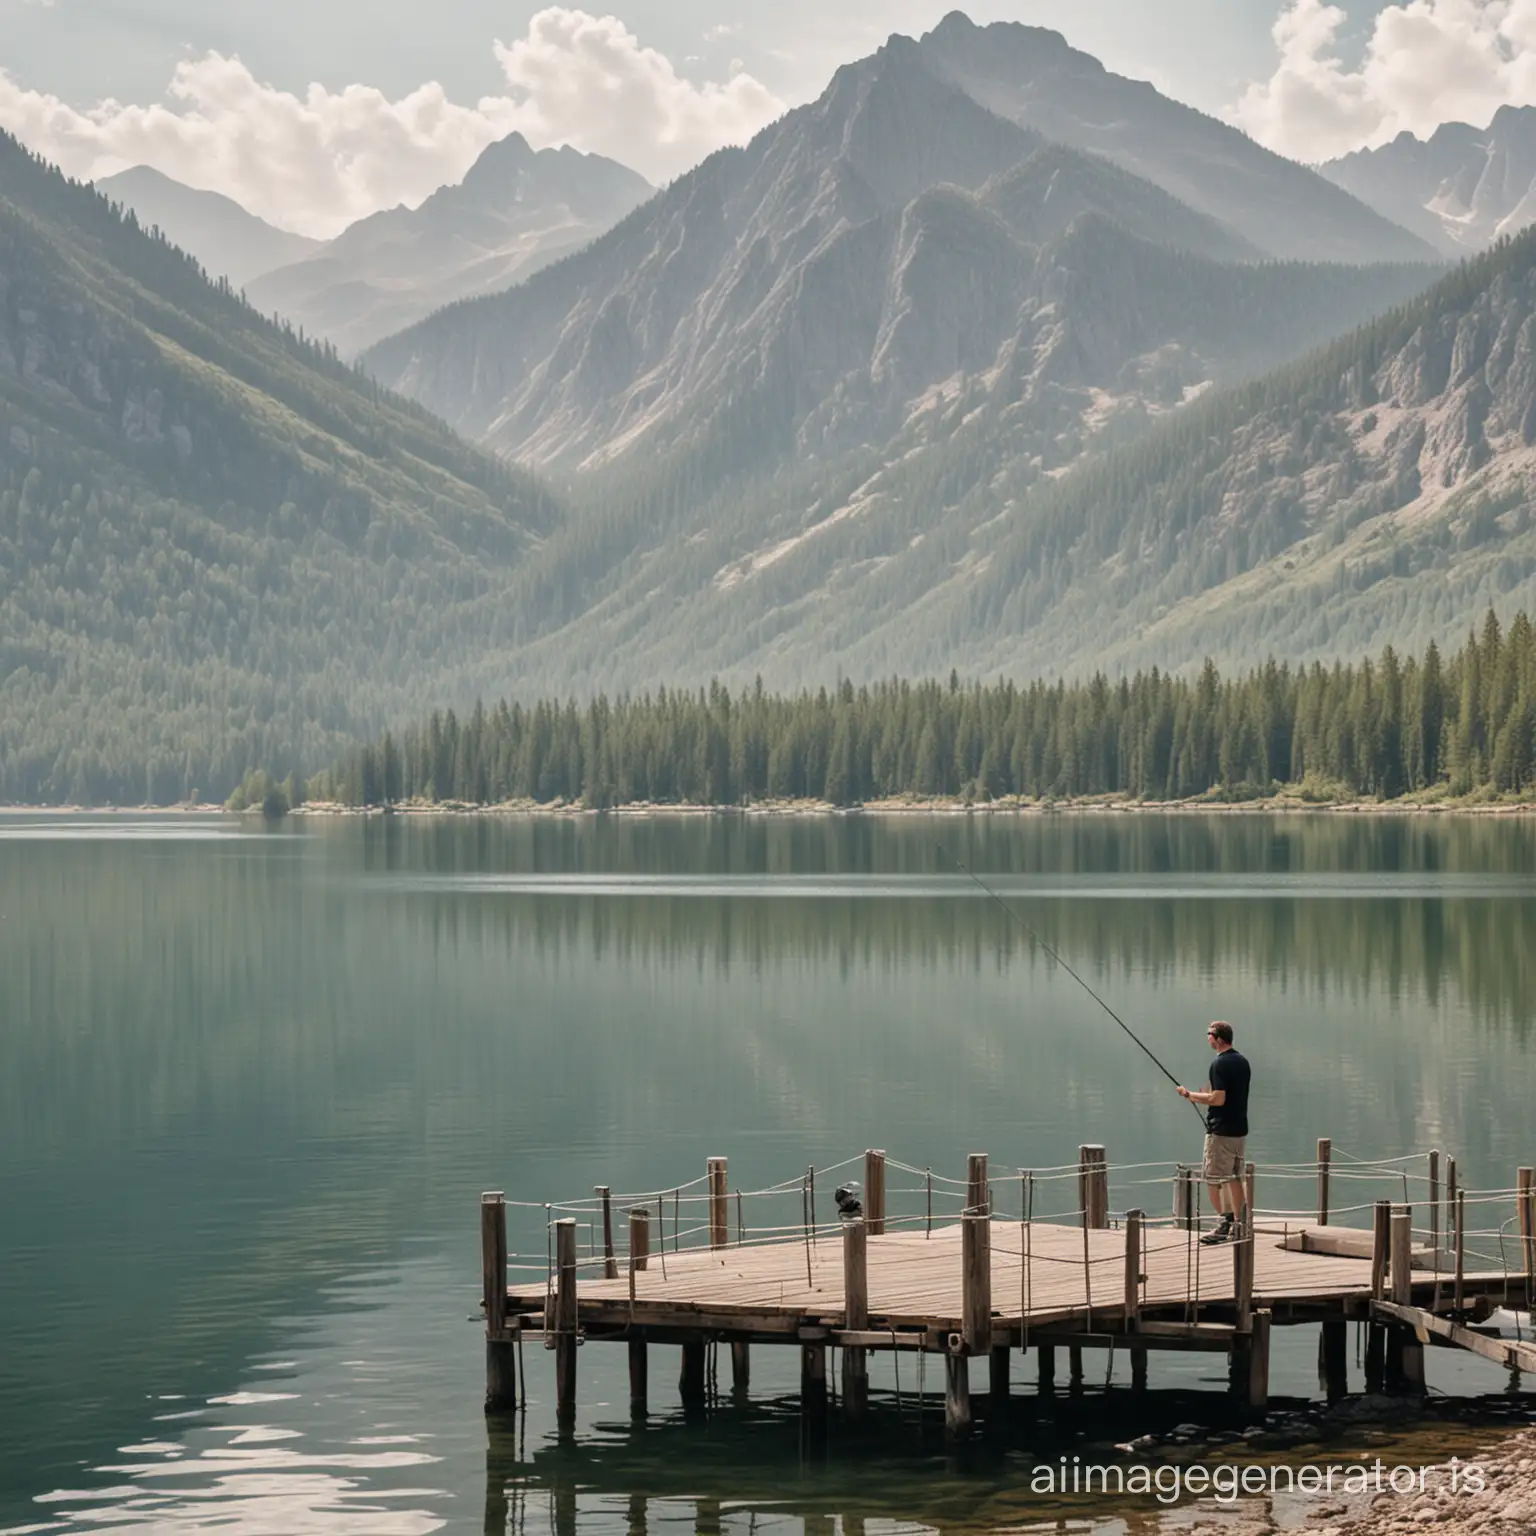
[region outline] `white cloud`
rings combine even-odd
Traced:
[[[532,17],[527,36],[509,46],[496,42],[496,55],[510,84],[523,95],[518,124],[531,140],[569,143],[623,160],[645,159],[635,167],[659,178],[677,174],[723,144],[740,142],[785,110],[782,102],[733,61],[727,81],[695,84],[679,76],[668,57],[641,44],[615,16],[595,17],[581,11],[552,7]]]
[[[1346,12],[1324,0],[1287,0],[1272,30],[1280,59],[1270,79],[1251,84],[1230,111],[1231,118],[1266,145],[1304,161],[1321,161],[1363,146],[1381,144],[1406,129],[1424,138],[1446,120],[1486,124],[1500,105],[1536,102],[1536,0],[1412,0],[1387,6],[1375,15],[1359,62],[1351,67],[1340,55],[1339,36]]]
[[[666,56],[642,45],[617,19],[554,6],[533,16],[524,39],[493,45],[508,82],[509,92],[468,105],[451,102],[441,86],[431,81],[395,101],[371,86],[355,84],[335,90],[313,83],[301,97],[257,80],[240,60],[213,52],[178,65],[163,102],[141,105],[109,99],[83,110],[47,93],[25,89],[0,69],[0,124],[78,178],[94,179],[137,164],[148,164],[189,185],[223,192],[274,224],[327,237],[362,215],[403,202],[414,205],[444,183],[458,180],[488,143],[519,129],[537,146],[564,142],[619,159],[657,180],[677,174],[722,144],[741,141],[784,110],[779,99],[739,69],[722,82],[693,83],[679,76]]]

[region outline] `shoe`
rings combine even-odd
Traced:
[[[1209,1246],[1220,1244],[1229,1240],[1233,1233],[1233,1225],[1229,1223],[1223,1223],[1210,1232],[1203,1235],[1199,1240],[1202,1245]]]

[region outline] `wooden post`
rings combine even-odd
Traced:
[[[1252,1332],[1247,1353],[1248,1374],[1247,1385],[1247,1401],[1249,1408],[1262,1411],[1267,1408],[1269,1385],[1269,1355],[1272,1315],[1270,1309],[1258,1309],[1252,1313]]]
[[[1347,1394],[1348,1346],[1346,1318],[1327,1318],[1321,1325],[1319,1344],[1319,1384],[1331,1404]]]
[[[851,1331],[866,1331],[869,1323],[866,1220],[856,1219],[844,1223],[843,1230],[845,1311],[844,1327]],[[866,1417],[868,1404],[867,1354],[863,1347],[845,1347],[842,1352],[842,1383],[845,1411],[850,1421],[857,1421]]]
[[[1517,1173],[1517,1192],[1519,1223],[1522,1243],[1523,1265],[1526,1283],[1525,1310],[1536,1313],[1536,1171],[1529,1167],[1521,1167]]]
[[[707,1404],[706,1371],[706,1340],[700,1335],[694,1338],[684,1339],[681,1349],[679,1392],[686,1416],[697,1416],[705,1411]]]
[[[631,1414],[643,1415],[647,1412],[648,1389],[648,1346],[643,1330],[630,1326],[627,1339],[630,1386]],[[628,1251],[631,1303],[634,1299],[637,1273],[647,1270],[650,1242],[650,1224],[648,1208],[632,1208],[629,1212]]]
[[[1192,1229],[1196,1216],[1193,1171],[1182,1163],[1177,1169],[1175,1177],[1173,1215],[1177,1227],[1187,1231]]]
[[[1005,1411],[1011,1388],[1010,1379],[1010,1351],[1008,1345],[992,1346],[990,1351],[989,1374],[989,1418],[994,1421],[1000,1421]]]
[[[1383,1325],[1373,1320],[1368,1324],[1364,1366],[1366,1391],[1370,1394],[1381,1392],[1385,1379],[1385,1359],[1386,1331]]]
[[[629,1228],[628,1251],[630,1275],[647,1270],[650,1247],[650,1214],[648,1208],[636,1207],[629,1210]]]
[[[1140,1329],[1140,1300],[1142,1276],[1142,1253],[1145,1213],[1139,1209],[1131,1209],[1126,1213],[1125,1230],[1125,1273],[1124,1280],[1125,1328],[1128,1333],[1134,1333]],[[1145,1389],[1147,1373],[1147,1350],[1145,1346],[1132,1343],[1130,1347],[1133,1389]]]
[[[1079,1203],[1084,1225],[1091,1229],[1104,1229],[1108,1227],[1108,1180],[1107,1157],[1104,1146],[1096,1144],[1080,1145],[1079,1178]]]
[[[567,1217],[555,1221],[556,1277],[555,1306],[555,1335],[557,1418],[564,1427],[575,1415],[577,1375],[578,1319],[576,1280],[577,1268],[577,1235],[575,1219]]]
[[[1412,1247],[1412,1208],[1405,1205],[1393,1208],[1390,1218],[1390,1254],[1389,1271],[1392,1300],[1401,1305],[1412,1305],[1411,1253]],[[1393,1389],[1421,1390],[1424,1382],[1423,1346],[1412,1331],[1402,1325],[1395,1325],[1388,1335],[1387,1381]]]
[[[709,1202],[709,1239],[712,1250],[726,1248],[729,1240],[728,1223],[727,1163],[726,1157],[710,1157],[707,1162]]]
[[[735,1394],[742,1395],[746,1394],[750,1387],[750,1342],[744,1339],[731,1340],[732,1387]]]
[[[516,1332],[507,1330],[507,1234],[505,1197],[502,1191],[482,1193],[481,1214],[483,1297],[486,1326],[486,1374],[485,1411],[489,1413],[512,1411],[517,1408]]]
[[[984,1214],[968,1212],[962,1218],[962,1330],[966,1354],[972,1355],[986,1354],[991,1348],[991,1314],[990,1218]]]
[[[1465,1189],[1457,1188],[1456,1219],[1454,1298],[1454,1308],[1459,1315],[1464,1309],[1464,1250],[1465,1228]]]
[[[1037,1345],[1037,1389],[1042,1394],[1054,1393],[1055,1385],[1055,1346],[1048,1344]]]
[[[1126,1213],[1125,1232],[1125,1262],[1124,1285],[1125,1325],[1127,1332],[1135,1331],[1140,1321],[1140,1301],[1143,1213],[1140,1209],[1132,1209]]]
[[[1244,1195],[1244,1227],[1247,1234],[1251,1239],[1256,1231],[1256,1170],[1252,1161],[1246,1161],[1244,1167],[1243,1185]]]
[[[601,1199],[604,1251],[604,1273],[606,1279],[618,1279],[618,1269],[615,1252],[612,1215],[611,1190],[610,1186],[597,1186],[594,1191]]]
[[[884,1236],[886,1224],[886,1152],[872,1149],[865,1152],[865,1194],[864,1207],[869,1236]]]
[[[969,1383],[969,1357],[962,1352],[948,1351],[945,1356],[946,1383],[945,1402],[945,1436],[953,1441],[971,1434],[973,1423]]]
[[[1236,1309],[1236,1326],[1239,1332],[1246,1333],[1251,1329],[1253,1316],[1252,1302],[1254,1271],[1254,1241],[1252,1232],[1248,1229],[1232,1239],[1234,1286]]]
[[[1440,1245],[1440,1153],[1438,1149],[1431,1149],[1428,1155],[1428,1185],[1429,1225],[1431,1245],[1432,1250],[1438,1250]]]
[[[968,1160],[966,1212],[990,1213],[988,1158],[987,1153],[971,1153]]]
[[[1383,1299],[1389,1256],[1391,1207],[1388,1200],[1378,1200],[1374,1205],[1371,1293],[1374,1299]]]
[[[1317,1138],[1317,1225],[1324,1226],[1328,1225],[1330,1208],[1329,1189],[1332,1144],[1331,1138]]]
[[[1411,1206],[1398,1206],[1390,1213],[1389,1244],[1390,1253],[1389,1270],[1392,1299],[1402,1305],[1412,1305],[1411,1272],[1412,1222]]]
[[[813,1441],[820,1440],[825,1432],[827,1397],[826,1344],[818,1342],[809,1342],[801,1346],[801,1410],[802,1432]]]

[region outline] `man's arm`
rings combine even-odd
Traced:
[[[1226,1089],[1192,1090],[1180,1085],[1178,1091],[1180,1095],[1196,1104],[1217,1107],[1223,1106],[1226,1099]]]

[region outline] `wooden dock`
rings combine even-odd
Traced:
[[[508,1273],[506,1200],[498,1191],[481,1197],[488,1411],[517,1407],[515,1356],[525,1334],[538,1333],[555,1354],[558,1411],[563,1422],[575,1413],[578,1345],[607,1339],[628,1345],[632,1408],[647,1407],[650,1345],[680,1345],[683,1407],[703,1406],[707,1346],[729,1344],[735,1388],[748,1389],[752,1345],[790,1346],[801,1352],[802,1411],[813,1425],[826,1417],[829,1349],[841,1352],[841,1411],[855,1419],[866,1412],[868,1355],[881,1350],[919,1351],[943,1358],[948,1432],[961,1437],[971,1429],[970,1359],[987,1357],[992,1398],[1007,1397],[1011,1355],[1035,1349],[1041,1392],[1053,1389],[1056,1350],[1065,1346],[1077,1381],[1083,1349],[1124,1349],[1137,1387],[1145,1385],[1150,1350],[1213,1350],[1229,1354],[1233,1388],[1256,1410],[1267,1402],[1270,1332],[1275,1325],[1322,1324],[1318,1368],[1331,1397],[1344,1392],[1349,1320],[1368,1323],[1367,1378],[1377,1387],[1422,1392],[1424,1344],[1432,1341],[1472,1350],[1517,1370],[1536,1370],[1536,1347],[1476,1331],[1495,1306],[1528,1309],[1536,1287],[1536,1180],[1523,1168],[1512,1191],[1458,1189],[1454,1162],[1426,1153],[1426,1169],[1352,1162],[1348,1178],[1422,1184],[1419,1227],[1411,1204],[1380,1199],[1330,1212],[1332,1144],[1323,1141],[1315,1165],[1247,1172],[1247,1215],[1233,1240],[1212,1247],[1198,1243],[1196,1175],[1188,1168],[1112,1170],[1102,1146],[1083,1146],[1076,1166],[992,1180],[984,1154],[972,1155],[965,1180],[940,1180],[936,1216],[934,1176],[927,1171],[922,1214],[888,1210],[886,1153],[863,1155],[858,1209],[824,1226],[814,1218],[814,1170],[799,1186],[802,1222],[750,1233],[743,1213],[747,1201],[792,1198],[794,1181],[762,1191],[731,1191],[725,1158],[711,1158],[702,1180],[637,1201],[599,1189],[591,1200],[549,1208],[548,1260],[521,1281]],[[1265,1210],[1256,1200],[1257,1178],[1316,1181],[1315,1211]],[[1141,1195],[1167,1183],[1172,1214],[1111,1210],[1111,1175],[1129,1171]],[[1075,1211],[1035,1218],[1036,1195],[1052,1181],[1057,1191],[1075,1183]],[[1515,1222],[1469,1228],[1468,1207],[1513,1206]],[[1518,1224],[1498,1269],[1483,1264],[1482,1243]],[[996,1189],[1015,1183],[1017,1215],[999,1210]],[[689,1233],[682,1230],[684,1201],[700,1219]],[[615,1237],[615,1205],[626,1226],[622,1251]],[[1339,1225],[1338,1214],[1354,1214],[1361,1225]]]

